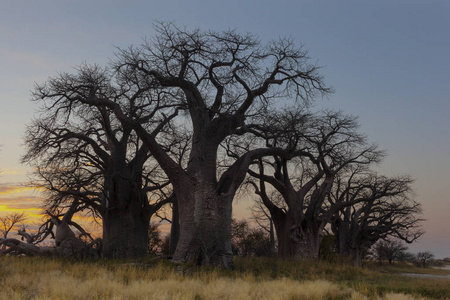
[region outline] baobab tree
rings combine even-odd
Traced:
[[[178,124],[185,123],[191,133],[188,164],[184,169],[165,149],[158,138],[148,127],[149,122],[165,122],[149,115],[143,117],[130,112],[126,107],[132,105],[116,101],[109,92],[105,92],[95,76],[87,76],[83,83],[66,80],[70,75],[62,75],[37,89],[42,97],[53,98],[60,106],[107,107],[112,110],[119,120],[135,131],[170,180],[178,200],[180,228],[180,236],[173,260],[194,262],[204,265],[211,264],[228,268],[232,266],[231,237],[231,221],[232,201],[237,190],[245,177],[248,166],[254,159],[271,153],[288,154],[284,149],[268,148],[255,149],[244,154],[231,166],[219,174],[217,160],[218,147],[228,136],[247,133],[248,120],[261,112],[273,107],[276,101],[311,101],[318,94],[327,94],[331,90],[325,86],[316,66],[309,63],[306,51],[289,39],[282,39],[263,44],[253,35],[242,35],[233,30],[219,33],[196,30],[190,31],[178,28],[172,24],[161,24],[156,27],[157,35],[140,46],[121,50],[117,55],[114,65],[113,75],[133,83],[133,89],[142,93],[149,91],[161,93],[168,101],[166,106],[159,109],[159,115],[174,119],[180,111]],[[121,82],[112,78],[108,81],[109,89],[120,89]],[[133,103],[133,99],[128,99],[129,103]]]
[[[354,168],[338,178],[329,198],[330,203],[338,203],[353,202],[351,206],[343,207],[334,215],[331,227],[336,239],[336,245],[343,258],[348,257],[354,265],[361,267],[363,251],[368,249],[379,240],[391,237],[410,243],[414,241],[422,235],[420,224],[421,220],[418,216],[421,212],[421,206],[413,198],[411,185],[413,181],[409,176],[386,177],[378,175],[365,169]]]
[[[37,170],[33,185],[47,189],[47,209],[58,209],[62,205],[70,206],[73,201],[81,201],[84,205],[78,206],[78,210],[90,210],[95,215],[101,217],[103,229],[103,257],[137,257],[146,255],[148,244],[148,228],[151,216],[164,204],[168,203],[168,199],[149,200],[149,193],[163,188],[169,184],[163,173],[158,172],[158,165],[152,163],[148,149],[136,135],[131,127],[119,120],[109,108],[103,106],[91,107],[77,103],[62,101],[67,97],[89,96],[91,83],[95,83],[98,92],[108,96],[115,103],[121,103],[124,110],[135,116],[153,117],[152,121],[146,122],[145,127],[154,136],[163,131],[170,118],[157,114],[159,107],[166,105],[163,95],[150,95],[134,89],[132,78],[123,79],[116,77],[119,86],[113,87],[108,83],[111,79],[108,71],[97,66],[81,65],[77,75],[62,74],[57,78],[50,78],[46,84],[35,88],[33,99],[41,104],[41,114],[28,126],[25,141],[27,151],[21,161],[31,164]],[[171,146],[162,141],[163,146]],[[158,120],[157,126],[152,126]]]
[[[256,129],[260,131],[260,136],[265,138],[266,144],[289,149],[298,155],[288,159],[284,157],[275,155],[270,159],[260,159],[257,170],[250,169],[248,173],[257,180],[254,183],[255,192],[260,196],[264,204],[270,212],[277,234],[279,254],[285,257],[294,257],[304,259],[319,259],[319,248],[326,225],[331,221],[334,214],[343,207],[352,203],[333,203],[327,202],[327,196],[331,190],[335,179],[338,174],[353,165],[366,165],[378,162],[384,154],[374,145],[368,144],[364,136],[357,132],[358,125],[353,117],[344,115],[339,112],[326,111],[316,115],[306,114],[302,111],[291,108],[282,114],[270,116],[269,127]],[[278,205],[269,195],[267,185],[278,192],[283,200],[283,206]]]

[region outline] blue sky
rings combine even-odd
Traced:
[[[380,173],[388,175],[409,174],[416,179],[415,188],[417,199],[423,204],[426,233],[419,242],[410,246],[411,251],[431,250],[439,257],[450,256],[450,197],[448,193],[450,166],[450,33],[450,1],[330,1],[219,1],[56,1],[17,1],[3,0],[0,15],[0,142],[3,146],[0,153],[1,187],[13,186],[26,181],[26,168],[18,163],[23,150],[21,138],[37,107],[29,101],[33,83],[43,83],[46,78],[60,72],[69,71],[82,62],[105,64],[114,54],[115,47],[127,47],[153,35],[152,23],[156,21],[173,21],[181,27],[221,30],[235,29],[256,34],[264,41],[288,35],[304,45],[314,61],[323,66],[322,72],[327,83],[335,88],[335,93],[327,99],[317,99],[317,107],[331,107],[359,117],[361,130],[388,152],[388,157],[379,168]],[[0,193],[0,204],[8,198],[21,196]]]

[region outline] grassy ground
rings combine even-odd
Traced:
[[[364,269],[360,269],[336,264],[303,262],[297,263],[277,259],[259,258],[235,259],[235,270],[219,270],[182,265],[178,266],[166,261],[143,260],[138,262],[111,261],[79,262],[63,259],[32,258],[22,257],[0,257],[0,299],[306,299],[450,299],[450,279],[409,278],[397,274],[424,270],[404,265],[394,267],[371,265]]]

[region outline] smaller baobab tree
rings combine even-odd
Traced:
[[[409,176],[388,177],[377,175],[369,171],[356,168],[337,178],[335,186],[329,197],[330,203],[344,203],[353,202],[352,205],[343,207],[335,214],[331,223],[331,228],[336,238],[336,244],[342,257],[349,257],[352,263],[357,266],[361,266],[362,260],[362,253],[367,250],[379,240],[392,237],[410,244],[422,235],[420,224],[422,220],[417,217],[421,212],[421,206],[413,198],[411,185],[413,181]]]
[[[47,80],[46,84],[36,85],[32,99],[41,105],[41,112],[28,127],[25,137],[27,151],[21,160],[36,168],[35,181],[37,186],[43,187],[52,193],[50,206],[69,205],[75,198],[83,203],[80,208],[91,212],[96,216],[101,217],[103,229],[103,257],[138,257],[146,255],[148,246],[148,228],[151,216],[168,200],[150,202],[149,193],[170,185],[165,176],[159,176],[157,164],[153,163],[148,149],[137,136],[129,124],[118,119],[109,107],[101,106],[91,106],[75,100],[90,97],[94,86],[98,96],[110,100],[138,119],[153,137],[165,130],[172,117],[159,113],[160,107],[166,107],[165,97],[156,91],[150,89],[151,84],[134,76],[126,76],[122,73],[113,74],[108,68],[82,64],[74,74],[63,73]],[[168,146],[164,140],[161,145]]]
[[[308,259],[318,259],[320,245],[325,227],[331,220],[333,215],[341,208],[351,203],[339,203],[331,204],[326,202],[327,196],[331,190],[336,176],[350,166],[355,165],[366,165],[378,162],[384,154],[374,145],[368,144],[364,136],[357,132],[358,125],[353,117],[344,115],[339,112],[326,111],[318,115],[305,114],[303,110],[295,110],[291,109],[281,114],[273,116],[267,122],[270,129],[259,128],[255,134],[264,139],[266,144],[283,148],[293,154],[291,158],[275,155],[270,158],[260,159],[258,165],[258,170],[251,169],[247,172],[255,179],[255,192],[261,197],[262,201],[269,211],[274,222],[277,234],[279,254],[286,257],[294,257]],[[276,204],[269,196],[267,184],[283,197],[283,208]]]

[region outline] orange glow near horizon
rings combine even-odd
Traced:
[[[40,206],[42,202],[42,198],[36,193],[34,188],[25,186],[20,183],[4,183],[0,185],[0,216],[3,217],[13,213],[24,213],[26,218],[22,225],[33,226],[42,220],[43,212]]]
[[[27,218],[27,223],[30,221],[35,221],[41,218],[42,218],[43,215],[40,208],[23,208],[17,209],[19,208],[14,208],[4,205],[0,204],[0,216],[5,216],[12,213],[24,213]]]

